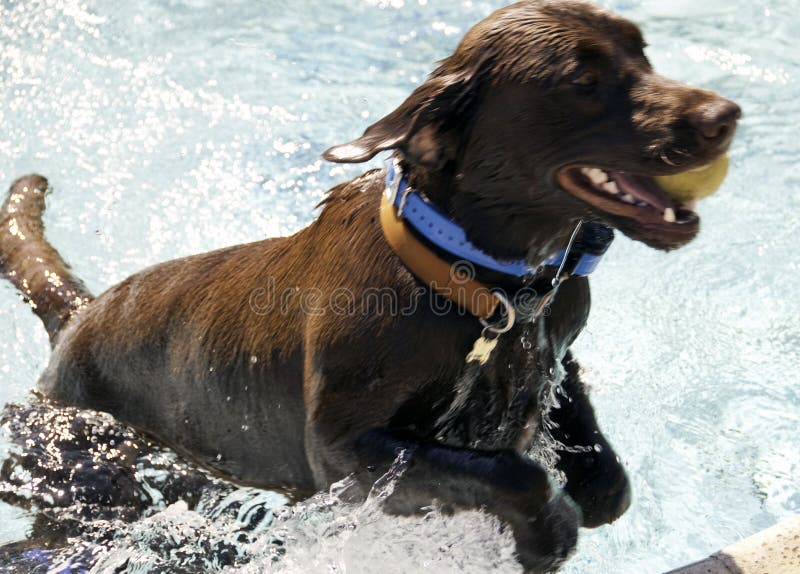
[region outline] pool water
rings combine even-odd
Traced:
[[[171,258],[297,230],[309,222],[326,190],[367,168],[323,163],[318,155],[330,145],[349,140],[404,99],[469,27],[504,2],[437,0],[217,1],[0,0],[0,181],[4,187],[17,175],[38,170],[54,186],[45,219],[49,238],[95,294],[147,265]],[[619,238],[592,279],[594,309],[575,350],[585,369],[601,424],[629,470],[635,496],[630,511],[612,526],[582,533],[578,551],[562,572],[624,573],[663,572],[800,512],[800,389],[797,372],[800,343],[800,262],[795,251],[800,227],[797,119],[800,115],[799,61],[796,40],[800,17],[792,0],[760,1],[619,0],[607,4],[642,25],[649,43],[648,56],[661,73],[716,90],[739,103],[745,111],[731,155],[732,170],[721,192],[702,204],[703,231],[695,243],[668,255]],[[67,548],[46,558],[55,564],[97,564],[97,571],[199,571],[226,567],[234,571],[335,572],[457,572],[517,572],[512,545],[491,518],[475,513],[407,519],[384,517],[379,508],[391,477],[361,506],[346,505],[336,498],[345,483],[302,504],[285,506],[282,495],[232,485],[203,473],[106,417],[41,404],[8,410],[2,458],[13,457],[2,474],[0,513],[0,543],[18,541],[69,520],[81,526]],[[83,451],[83,463],[102,464],[112,476],[123,463],[134,469],[131,499],[114,501],[128,512],[109,515],[102,508],[58,507],[60,486],[35,481],[37,469],[63,464],[60,452],[27,452],[10,436],[50,434]],[[31,390],[50,353],[45,330],[4,281],[0,285],[0,403],[31,404]],[[130,442],[134,460],[113,458],[74,439],[76,419],[95,436]]]

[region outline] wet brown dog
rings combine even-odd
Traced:
[[[21,289],[45,323],[54,346],[52,358],[38,385],[47,396],[71,404],[107,411],[241,481],[311,492],[355,473],[364,492],[401,452],[409,461],[387,506],[392,512],[411,513],[434,502],[453,508],[484,508],[512,527],[520,561],[530,571],[545,571],[561,564],[575,545],[578,525],[595,526],[616,520],[629,506],[629,483],[614,451],[599,431],[569,347],[584,325],[590,306],[586,278],[566,280],[547,314],[534,322],[518,320],[484,366],[465,365],[465,357],[482,331],[477,319],[453,306],[446,309],[386,243],[378,215],[386,173],[375,170],[331,190],[317,221],[293,236],[238,246],[161,264],[136,274],[93,299],[44,239],[41,218],[47,181],[34,175],[16,181],[4,206],[0,250],[3,273]],[[470,30],[457,49],[399,108],[369,128],[361,138],[325,152],[330,161],[361,162],[384,150],[393,150],[414,187],[465,229],[470,241],[497,258],[525,258],[534,265],[564,246],[579,220],[603,222],[653,247],[670,250],[689,242],[699,230],[698,216],[660,191],[650,178],[702,166],[726,150],[735,130],[739,107],[713,93],[680,84],[655,74],[643,53],[644,42],[636,25],[588,3],[559,1],[525,1],[500,10]],[[551,484],[544,469],[524,455],[542,431],[543,399],[558,384],[564,394],[548,413],[549,432],[562,446],[557,465],[566,478],[565,493]],[[478,280],[511,291],[522,287],[516,280],[478,268]],[[373,309],[375,289],[389,294],[400,313]],[[620,182],[635,198],[612,193],[598,180]],[[346,293],[346,312],[332,312],[333,302]],[[431,297],[413,306],[420,290]]]

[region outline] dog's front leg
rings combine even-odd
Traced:
[[[400,455],[407,462],[401,465],[392,493],[385,502],[386,512],[405,515],[424,512],[426,508],[438,505],[447,510],[485,510],[495,515],[513,531],[519,560],[528,572],[548,572],[565,560],[576,545],[580,511],[566,495],[551,484],[547,473],[540,465],[512,450],[479,450],[447,445],[422,437],[406,427],[396,428],[390,424],[400,406],[409,402],[417,390],[416,379],[403,371],[391,371],[382,365],[400,363],[391,358],[364,363],[360,371],[354,371],[340,349],[329,346],[316,354],[307,356],[305,384],[306,423],[305,445],[308,461],[318,488],[323,488],[349,475],[356,477],[356,488],[348,489],[348,496],[365,497],[377,480],[386,475]],[[374,346],[375,337],[349,338],[348,343],[365,356],[381,356],[386,350]],[[412,372],[423,364],[407,366]]]
[[[567,374],[562,384],[566,398],[559,401],[559,406],[550,411],[549,417],[554,424],[551,431],[554,438],[569,448],[559,451],[558,468],[565,473],[567,480],[565,490],[583,510],[583,526],[591,528],[613,522],[626,511],[630,503],[630,488],[627,476],[614,449],[600,430],[580,376],[578,364],[568,352],[563,362]]]
[[[552,488],[545,470],[537,464],[513,451],[483,451],[445,446],[434,442],[419,441],[409,434],[383,429],[373,429],[362,435],[356,443],[360,482],[368,489],[401,453],[407,462],[386,505],[387,512],[406,515],[418,513],[436,503],[447,509],[484,509],[496,515],[512,528],[520,561],[528,572],[545,572],[555,567],[566,559],[576,544],[579,515],[569,498]]]

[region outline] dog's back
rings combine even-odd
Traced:
[[[15,236],[4,227],[0,245],[4,274],[21,288],[47,326],[54,345],[53,355],[38,384],[45,396],[68,404],[106,411],[162,440],[185,453],[244,482],[312,491],[316,486],[305,452],[305,401],[313,402],[313,385],[304,386],[310,349],[319,338],[333,345],[339,337],[348,337],[349,322],[374,320],[362,312],[337,318],[317,300],[323,291],[327,301],[334,289],[345,289],[353,298],[374,285],[376,273],[387,273],[386,285],[396,271],[385,263],[390,251],[369,249],[380,233],[374,217],[384,180],[374,172],[331,191],[317,222],[290,238],[270,239],[162,263],[137,273],[93,299],[46,240],[41,222],[47,181],[38,176],[14,182],[5,205],[12,205],[21,185],[35,191],[36,210],[16,211]],[[55,271],[72,290],[65,296],[46,280]],[[363,255],[372,252],[379,260],[364,266]],[[74,306],[74,291],[80,286],[81,306]]]
[[[304,454],[303,436],[301,323],[289,307],[259,313],[261,289],[274,288],[276,281],[289,280],[295,255],[282,240],[268,240],[163,263],[137,273],[94,299],[44,236],[42,219],[48,182],[41,176],[31,175],[14,181],[3,206],[0,233],[0,268],[43,321],[55,350],[38,384],[46,396],[65,403],[108,412],[219,469],[245,481],[291,485],[310,490],[313,486]],[[265,416],[263,411],[267,405],[278,407]],[[265,439],[284,435],[282,441]]]

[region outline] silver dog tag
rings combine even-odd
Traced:
[[[466,356],[466,363],[477,362],[481,365],[483,365],[487,362],[496,346],[498,341],[498,338],[489,339],[484,336],[480,336],[475,342],[472,351]]]

